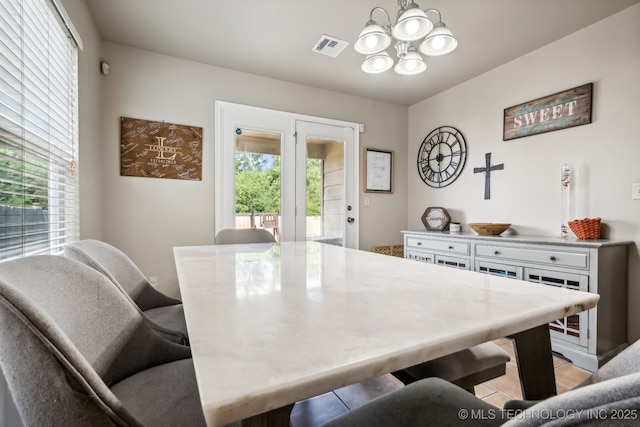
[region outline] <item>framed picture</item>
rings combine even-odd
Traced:
[[[364,170],[365,180],[365,192],[386,193],[393,193],[392,183],[393,179],[393,152],[389,151],[365,148]]]

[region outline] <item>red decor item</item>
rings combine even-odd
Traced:
[[[587,218],[579,220],[569,221],[569,226],[575,235],[580,239],[599,239],[600,235],[600,226],[601,218]]]

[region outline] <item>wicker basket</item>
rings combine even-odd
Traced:
[[[392,255],[392,246],[390,245],[384,245],[382,246],[373,246],[372,248],[372,252],[373,252],[386,255]]]
[[[404,257],[404,245],[384,245],[380,246],[372,246],[372,252],[399,257]]]
[[[601,218],[585,218],[585,219],[570,221],[568,222],[569,227],[578,239],[599,239],[600,235],[600,226]]]
[[[404,245],[392,245],[392,255],[398,257],[404,257]]]

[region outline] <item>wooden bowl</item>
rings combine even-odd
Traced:
[[[506,231],[510,226],[512,224],[500,223],[470,223],[469,225],[474,231],[480,235],[499,235]]]

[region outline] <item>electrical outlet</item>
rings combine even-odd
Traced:
[[[368,197],[364,197],[364,205],[365,207],[369,207],[370,205],[370,198]]]
[[[632,186],[632,199],[636,200],[640,200],[640,183],[634,183]]]

